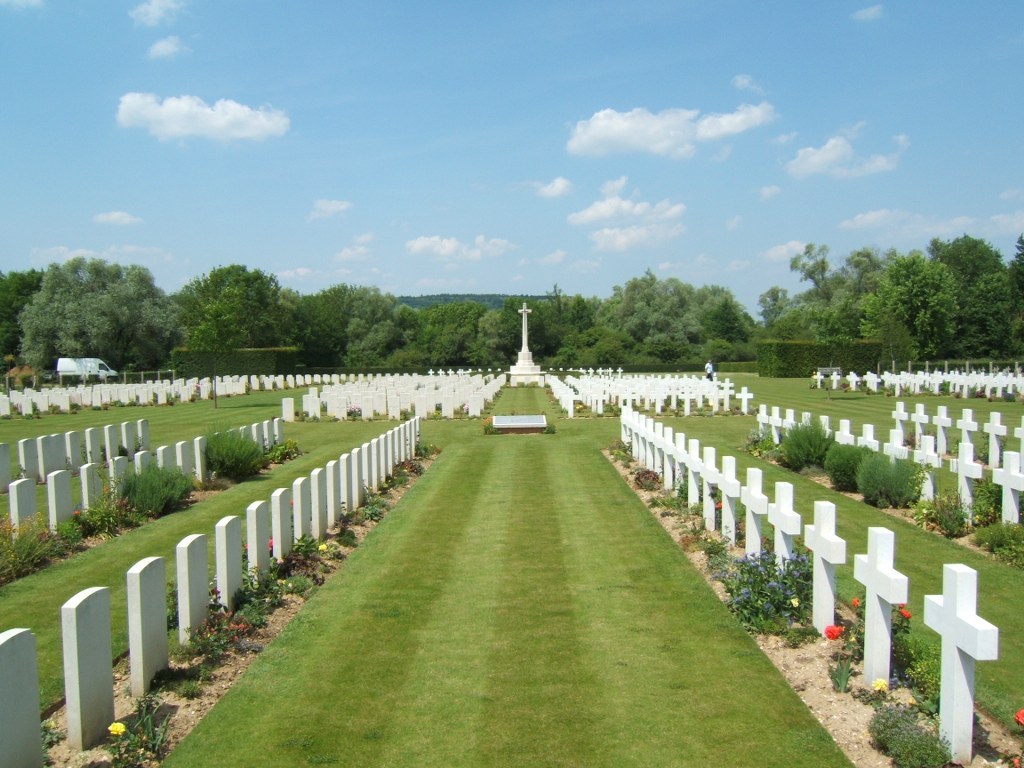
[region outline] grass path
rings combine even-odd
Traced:
[[[433,467],[354,554],[342,572],[317,593],[288,628],[168,760],[167,766],[230,766],[258,754],[260,765],[443,766],[747,766],[755,755],[759,766],[847,766],[847,761],[770,664],[598,451],[615,433],[608,422],[559,422],[557,435],[483,437],[476,423],[424,425],[424,438],[445,448]],[[506,391],[498,401],[499,412],[535,413],[545,408],[541,390]]]

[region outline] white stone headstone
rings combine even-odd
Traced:
[[[1024,487],[1024,475],[1021,468],[1021,453],[1014,451],[1006,451],[1003,457],[1002,466],[993,470],[993,481],[1002,487],[1002,521],[1009,524],[1020,524],[1020,494]]]
[[[94,587],[79,592],[61,606],[61,616],[67,727],[67,740],[71,747],[80,751],[91,748],[106,739],[108,726],[114,721],[114,702],[109,588]]]
[[[835,580],[836,566],[846,563],[846,541],[835,534],[835,504],[825,501],[814,501],[814,523],[806,526],[804,532],[806,546],[813,554],[813,603],[812,614],[813,624],[820,633],[824,633],[825,627],[834,624],[836,591]]]
[[[15,628],[0,632],[0,680],[4,681],[0,689],[0,744],[2,748],[0,763],[5,768],[40,768],[44,765],[40,721],[40,702],[35,637],[29,629]]]
[[[230,515],[222,518],[215,526],[215,545],[216,581],[220,604],[230,612],[236,609],[236,595],[242,587],[243,568],[242,563],[242,531],[241,520],[238,516]]]
[[[272,492],[271,499],[271,511],[273,550],[274,557],[280,561],[290,553],[294,539],[293,534],[294,530],[293,525],[291,488],[279,488]]]
[[[202,626],[208,617],[209,587],[207,545],[207,537],[203,534],[193,534],[181,540],[176,547],[176,577],[178,602],[179,644],[188,645],[190,633]]]
[[[271,536],[271,522],[270,509],[268,503],[262,499],[249,504],[246,513],[247,528],[246,539],[246,547],[248,568],[264,574],[269,568],[270,560],[269,540]]]
[[[907,602],[909,583],[908,578],[893,568],[895,535],[892,531],[879,527],[869,527],[868,532],[868,553],[855,555],[854,576],[866,588],[865,611],[865,628],[863,674],[868,685],[879,679],[888,682],[890,676],[891,636],[891,617],[893,605]]]
[[[745,551],[747,555],[755,555],[760,554],[762,547],[762,530],[763,522],[768,513],[769,500],[762,490],[763,478],[761,469],[753,467],[747,467],[746,482],[741,491],[741,500],[745,507],[746,513],[745,538]]]
[[[802,532],[802,522],[800,516],[793,508],[794,496],[793,484],[786,482],[775,482],[775,501],[768,505],[767,519],[773,525],[775,533],[774,539],[776,559],[779,566],[783,566],[784,562],[793,558],[795,554],[795,539]]]
[[[132,697],[141,697],[147,693],[155,674],[168,666],[167,608],[166,603],[166,569],[163,557],[149,557],[138,562],[127,571],[127,610],[129,637],[130,678]]]

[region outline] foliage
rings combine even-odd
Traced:
[[[808,467],[822,467],[830,447],[834,444],[834,440],[824,429],[820,423],[813,421],[809,424],[798,424],[787,431],[780,445],[780,451],[782,463],[791,470],[798,472]]]
[[[41,284],[43,273],[33,268],[25,272],[10,272],[6,274],[0,273],[0,356],[4,357],[8,355],[17,356],[21,346],[21,331],[18,320],[22,309],[29,303]]]
[[[999,522],[976,530],[974,534],[975,543],[994,554],[997,558],[1018,568],[1024,568],[1024,525]]]
[[[116,495],[138,513],[152,517],[159,517],[179,509],[191,493],[193,486],[191,478],[186,477],[178,468],[160,467],[152,463],[139,473],[129,472],[122,477],[116,489]]]
[[[745,440],[743,449],[756,457],[768,460],[773,460],[779,456],[779,448],[775,443],[768,431],[763,431],[755,429],[749,433]]]
[[[222,610],[212,611],[204,623],[190,632],[188,645],[186,650],[191,657],[202,657],[205,662],[214,665],[221,663],[228,653],[239,648],[242,641],[252,635],[256,627],[243,616],[232,615]]]
[[[117,370],[123,370],[126,363],[133,363],[144,368],[157,368],[179,337],[177,316],[173,304],[154,283],[151,273],[144,267],[133,265],[125,267],[100,260],[77,257],[60,264],[51,264],[44,273],[39,287],[20,315],[23,354],[37,370],[52,369],[58,356],[101,357]]]
[[[841,492],[857,492],[857,474],[862,461],[871,454],[870,450],[864,447],[834,443],[829,448],[825,457],[824,468],[834,489]]]
[[[168,733],[170,722],[170,713],[161,713],[162,701],[154,695],[150,694],[137,700],[134,714],[124,722],[114,722],[108,729],[113,739],[106,746],[112,757],[111,768],[140,768],[157,762],[164,757],[169,748]]]
[[[937,531],[947,538],[958,538],[966,534],[969,529],[968,514],[958,493],[953,492],[938,495],[933,500],[921,500],[915,506],[913,515],[916,523],[924,528]]]
[[[610,445],[608,449],[615,461],[621,465],[627,467],[633,463],[633,458],[630,444],[624,442],[620,440],[616,440]]]
[[[251,439],[241,434],[236,430],[226,430],[207,435],[206,455],[209,470],[217,476],[227,478],[234,481],[241,481],[258,474],[264,467],[266,461],[261,447]]]
[[[105,538],[115,537],[122,531],[136,527],[144,522],[144,516],[137,511],[128,500],[121,495],[118,489],[107,489],[88,509],[80,513],[76,510],[73,519],[80,526],[83,537],[99,536]]]
[[[266,458],[270,463],[279,464],[292,460],[302,455],[302,452],[298,445],[297,441],[291,439],[287,439],[283,442],[272,446],[266,451]]]
[[[390,506],[384,497],[380,494],[374,492],[370,489],[364,490],[364,504],[359,510],[364,520],[371,522],[379,522],[386,514],[390,510]]]
[[[729,595],[728,605],[748,630],[760,633],[780,633],[792,623],[802,623],[808,618],[811,605],[812,589],[811,561],[807,555],[802,553],[778,566],[774,553],[763,552],[734,560],[728,570],[717,575]]]
[[[891,461],[888,456],[873,454],[863,459],[857,473],[857,490],[863,495],[865,503],[882,508],[890,507],[903,508],[908,507],[919,498],[921,485],[920,468],[911,462],[904,460]]]
[[[58,539],[51,534],[43,521],[37,517],[24,522],[15,530],[8,519],[0,519],[0,586],[33,572],[44,566],[53,559],[63,553],[63,549]]]
[[[892,757],[896,768],[940,768],[950,760],[950,753],[947,745],[942,742],[933,728],[921,724],[915,711],[908,707],[896,704],[886,704],[878,709],[869,723],[869,732],[873,740],[884,753]]]
[[[642,467],[638,467],[631,472],[632,482],[637,489],[649,491],[654,491],[660,489],[662,485],[662,480],[660,474],[652,470]]]
[[[1002,488],[994,482],[990,475],[974,482],[973,489],[973,500],[971,510],[973,526],[988,526],[1000,521],[1002,513]],[[987,462],[988,460],[978,459]]]
[[[882,348],[878,342],[861,340],[826,344],[809,341],[784,341],[772,340],[760,342],[757,346],[758,374],[762,377],[799,378],[812,375],[818,367],[839,367],[845,370],[874,370],[880,360]]]

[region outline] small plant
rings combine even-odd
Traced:
[[[608,448],[609,452],[614,460],[619,464],[626,467],[630,466],[633,462],[633,458],[631,450],[631,445],[620,440],[616,440]]]
[[[360,511],[364,520],[371,522],[380,522],[391,508],[382,495],[378,494],[368,488],[364,490],[364,504]]]
[[[302,451],[299,448],[297,441],[290,439],[286,439],[283,443],[277,444],[270,447],[266,452],[266,458],[270,463],[279,464],[292,460],[302,455]]]
[[[973,488],[973,501],[971,509],[971,513],[973,520],[973,525],[982,527],[991,525],[1001,520],[1002,510],[1002,487],[995,483],[989,476],[975,482]]]
[[[1024,568],[1024,525],[1000,522],[986,527],[977,529],[974,534],[975,543],[994,554],[998,558],[1018,568]]]
[[[844,641],[840,650],[833,653],[833,659],[837,662],[833,665],[829,664],[829,674],[834,690],[841,693],[849,692],[849,682],[852,675],[852,657]],[[843,639],[844,629],[843,625],[827,625],[824,631],[824,636],[830,641],[836,642]]]
[[[106,746],[111,755],[113,768],[140,768],[164,757],[168,747],[168,736],[169,718],[157,719],[163,702],[154,695],[147,695],[137,701],[135,712],[127,722],[119,721],[111,724],[108,729],[113,740]]]
[[[861,463],[857,473],[858,491],[863,495],[865,503],[881,508],[891,507],[902,508],[908,507],[919,498],[921,485],[921,468],[909,461],[903,460],[891,461],[889,457],[882,455],[872,455],[865,458]]]
[[[121,480],[116,489],[117,496],[132,509],[141,514],[153,517],[159,517],[179,509],[192,491],[192,480],[176,468],[167,468],[151,464],[140,473],[127,473]]]
[[[816,421],[809,424],[801,424],[793,427],[786,434],[780,446],[781,461],[783,465],[792,470],[798,472],[809,467],[823,467],[827,453],[834,443],[834,439],[826,433],[821,424]]]
[[[933,728],[920,723],[916,712],[911,708],[896,704],[886,704],[879,708],[870,721],[869,732],[876,745],[886,754],[893,758],[894,765],[898,768],[939,768],[947,763],[951,757],[948,746],[941,740]]]
[[[834,443],[829,449],[825,457],[824,468],[834,490],[842,492],[857,492],[857,474],[862,461],[866,456],[870,455],[870,450],[863,447]]]
[[[937,531],[947,538],[958,538],[968,533],[968,514],[959,495],[955,492],[940,495],[933,499],[919,501],[915,506],[913,514],[915,522],[922,527]]]
[[[23,522],[15,531],[9,520],[0,518],[0,585],[14,580],[40,569],[61,553],[61,548],[57,540],[37,517]]]
[[[662,480],[660,475],[656,471],[640,467],[632,471],[631,475],[634,486],[638,489],[648,491],[655,491],[662,487]]]
[[[720,575],[720,580],[730,597],[728,605],[746,627],[753,632],[775,634],[783,632],[793,623],[803,623],[808,619],[812,593],[811,563],[808,556],[802,553],[778,566],[773,552],[763,552],[734,560],[730,569]]]
[[[769,460],[775,459],[778,455],[778,448],[774,442],[770,433],[766,431],[755,430],[748,434],[744,444],[743,449],[756,457],[763,458]]]

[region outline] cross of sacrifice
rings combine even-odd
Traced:
[[[740,498],[746,509],[745,555],[758,555],[761,551],[762,529],[763,521],[768,512],[768,497],[762,492],[762,470],[758,468],[748,467],[745,484],[741,490]]]
[[[856,554],[854,560],[854,577],[866,588],[863,675],[868,684],[880,679],[888,682],[890,674],[891,634],[891,617],[893,605],[907,602],[909,587],[908,578],[893,568],[895,535],[891,530],[879,527],[870,527],[868,531],[868,554]]]
[[[701,475],[702,483],[703,507],[703,516],[706,529],[711,530],[716,530],[716,504],[714,496],[714,491],[719,481],[719,473],[716,467],[716,448],[708,446],[703,449],[702,471]]]
[[[920,465],[924,470],[922,481],[921,498],[925,500],[932,500],[935,496],[935,489],[934,470],[941,467],[942,460],[935,449],[935,437],[931,435],[923,435],[920,443],[920,447],[914,450],[913,455],[914,462]]]
[[[693,438],[688,441],[687,475],[688,491],[688,504],[692,505],[697,503],[700,499],[702,475],[704,468],[701,458],[700,443],[698,439]]]
[[[993,481],[1002,486],[1002,519],[1004,523],[1019,524],[1020,520],[1020,494],[1024,487],[1024,475],[1021,471],[1021,453],[1007,450],[1004,455],[1003,466],[993,470]]]
[[[1000,466],[1000,456],[1002,449],[1002,438],[1006,436],[1009,428],[1001,423],[1001,414],[998,412],[991,412],[987,423],[983,427],[983,431],[989,435],[989,459],[988,463],[991,468],[996,468]]]
[[[743,415],[748,415],[749,402],[754,396],[752,392],[749,392],[745,385],[736,396],[741,402],[741,410]]]
[[[926,412],[926,408],[924,404],[919,403],[915,405],[915,411],[910,418],[914,425],[914,447],[920,447],[925,427],[930,423],[930,418]]]
[[[910,419],[910,415],[906,410],[903,402],[899,401],[896,405],[896,410],[891,413],[891,415],[895,421],[895,428],[899,433],[899,441],[901,445],[905,439],[904,430],[904,424]]]
[[[958,475],[958,491],[962,503],[965,509],[970,510],[973,506],[973,481],[981,479],[984,473],[983,465],[974,461],[974,448],[972,442],[960,442],[958,458],[950,460],[950,470]]]
[[[977,572],[963,564],[944,564],[943,569],[943,595],[925,595],[925,624],[941,635],[940,734],[949,744],[953,759],[963,765],[971,764],[974,712],[974,669],[976,661],[994,660],[998,658],[998,628],[977,615]]]
[[[777,564],[781,567],[786,561],[794,557],[794,540],[802,531],[802,521],[800,515],[793,509],[793,484],[786,482],[776,482],[775,489],[775,501],[768,505],[768,520],[773,525],[775,533],[774,540]]]
[[[816,501],[814,505],[814,523],[804,527],[805,546],[813,553],[813,607],[812,612],[813,624],[819,633],[824,633],[825,627],[834,623],[836,590],[835,585],[836,566],[846,562],[846,541],[835,534],[835,506],[832,502]]]
[[[528,336],[528,316],[532,311],[524,301],[522,308],[517,312],[522,315],[522,350],[527,352],[528,348],[527,338]]]
[[[947,455],[947,437],[946,430],[953,425],[952,419],[947,414],[947,406],[938,406],[936,415],[932,418],[932,422],[936,427],[936,450],[941,457]]]
[[[721,532],[729,541],[731,545],[735,546],[736,536],[736,502],[740,499],[741,491],[741,485],[736,475],[736,460],[734,456],[726,455],[722,459],[719,477],[719,488],[721,492],[722,502]]]

